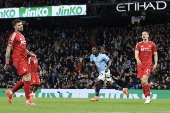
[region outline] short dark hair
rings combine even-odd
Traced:
[[[100,53],[105,53],[105,49],[101,46],[92,46],[94,47],[98,50],[99,50]]]
[[[149,36],[149,32],[148,31],[144,31],[141,33],[146,32]]]
[[[14,26],[18,23],[23,22],[19,19],[15,19],[12,23],[13,27]]]

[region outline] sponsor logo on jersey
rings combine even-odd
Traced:
[[[22,45],[26,44],[26,41],[22,41],[21,40],[20,45]]]
[[[151,48],[141,48],[141,51],[151,51]]]
[[[9,44],[12,45],[12,41],[10,41]]]

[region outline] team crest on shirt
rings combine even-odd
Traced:
[[[100,59],[98,58],[96,58],[96,61]]]
[[[9,44],[12,45],[12,41],[10,41]]]

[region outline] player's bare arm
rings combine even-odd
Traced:
[[[158,56],[157,52],[153,52],[154,58],[154,59],[153,71],[156,69],[158,60]]]
[[[9,63],[10,55],[12,47],[8,46],[7,45],[6,53],[5,57],[6,63],[4,66],[5,71],[6,70],[9,69]]]
[[[105,72],[107,72],[111,65],[112,61],[110,60],[109,60],[107,68],[106,67]]]
[[[27,53],[28,56],[36,57],[37,56],[33,53],[27,50],[26,49]]]
[[[140,59],[139,58],[139,51],[135,50],[135,58],[137,62],[137,65],[140,65],[141,63]]]

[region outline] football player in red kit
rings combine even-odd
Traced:
[[[29,56],[36,57],[36,55],[29,52],[26,47],[26,42],[25,38],[21,33],[23,30],[23,25],[21,20],[17,19],[15,19],[12,23],[15,30],[10,36],[8,40],[7,46],[6,53],[5,57],[6,63],[4,67],[5,70],[8,70],[9,68],[9,62],[11,50],[12,50],[12,58],[13,64],[16,69],[18,74],[22,79],[22,80],[17,82],[17,84],[11,89],[13,90],[6,90],[5,93],[6,93],[8,97],[8,100],[11,104],[12,102],[12,96],[14,92],[15,92],[24,86],[25,95],[26,99],[26,105],[37,105],[31,101],[30,98],[30,90],[31,76],[28,65],[27,55]]]
[[[158,60],[157,49],[155,43],[152,42],[148,40],[149,36],[149,33],[147,31],[143,31],[142,33],[142,37],[143,41],[142,41],[138,43],[137,43],[135,51],[135,56],[137,63],[138,67],[138,71],[137,78],[140,78],[142,85],[142,89],[144,94],[146,98],[146,99],[145,103],[149,103],[151,102],[150,95],[150,87],[148,83],[148,79],[151,73],[151,71],[154,71],[156,69]],[[152,66],[152,56],[154,56],[154,63]]]
[[[38,59],[35,57],[29,57],[28,60],[29,67],[32,78],[31,76],[31,95],[30,93],[31,98],[35,98],[35,93],[38,88],[39,84],[40,86],[40,81],[38,71],[40,68],[38,64]],[[33,53],[32,51],[31,53]]]

